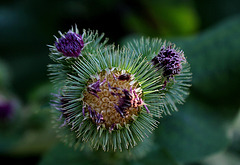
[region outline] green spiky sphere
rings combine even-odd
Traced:
[[[160,68],[150,61],[157,56],[162,47],[170,44],[163,43],[158,39],[147,39],[143,38],[129,43],[121,49],[112,45],[107,45],[107,39],[103,40],[103,35],[99,36],[97,32],[84,30],[80,35],[77,28],[63,34],[60,31],[60,38],[56,37],[56,41],[54,45],[50,46],[50,58],[56,63],[49,65],[50,78],[58,92],[54,94],[51,102],[53,109],[55,127],[59,135],[64,142],[73,146],[80,146],[88,145],[96,149],[102,148],[105,151],[126,150],[135,146],[149,136],[159,123],[158,119],[162,117],[162,113],[169,114],[171,110],[177,110],[176,103],[182,103],[188,94],[187,90],[190,86],[191,74],[186,60],[176,64],[181,66],[181,71],[175,75],[171,75],[171,79],[164,77],[164,67]],[[174,50],[174,55],[178,55],[180,49],[170,48]],[[182,51],[180,56],[184,57]]]

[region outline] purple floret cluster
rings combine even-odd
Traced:
[[[88,112],[89,110],[90,119],[91,117],[93,121],[98,125],[104,122],[103,115],[97,112],[93,109],[92,110],[91,106],[88,106]]]
[[[183,55],[183,53],[181,50],[180,52],[176,50],[170,46],[172,45],[166,47],[164,46],[162,47],[158,55],[153,58],[152,60],[153,66],[154,64],[157,68],[162,69],[163,67],[163,76],[169,78],[173,78],[174,75],[180,74],[180,72],[182,68],[181,62],[184,61],[185,61],[185,59]]]
[[[71,31],[69,31],[65,36],[58,39],[59,40],[55,42],[56,47],[59,52],[63,53],[64,56],[69,57],[76,57],[80,56],[81,52],[82,48],[83,50],[84,44],[83,40],[81,36],[81,35],[78,34]]]
[[[97,94],[97,92],[101,92],[100,86],[102,86],[106,81],[106,79],[104,79],[101,83],[99,79],[97,82],[90,84],[87,88],[88,92],[93,95],[97,97],[98,99],[99,97]]]
[[[10,118],[11,118],[11,117],[13,113],[13,106],[11,102],[9,101],[4,101],[0,100],[0,121],[2,120],[6,120]]]

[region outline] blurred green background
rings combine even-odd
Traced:
[[[198,165],[240,165],[240,159],[240,64],[240,0],[234,0],[129,0],[24,0],[6,0],[0,2],[0,104],[9,103],[11,112],[7,118],[2,119],[0,114],[0,160],[9,164],[71,164],[129,164]],[[47,76],[47,64],[51,63],[48,55],[49,51],[46,45],[54,42],[53,34],[58,36],[57,30],[66,31],[76,24],[81,29],[97,29],[100,33],[104,32],[111,42],[122,45],[136,37],[143,36],[157,37],[169,40],[175,43],[183,49],[191,66],[193,77],[191,93],[184,105],[179,106],[180,112],[173,112],[171,116],[163,116],[158,129],[154,131],[152,145],[147,153],[132,160],[124,159],[126,156],[111,155],[101,152],[75,151],[59,142],[51,125],[49,101],[52,88]]]

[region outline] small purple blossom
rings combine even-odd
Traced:
[[[115,109],[121,116],[122,117],[124,118],[125,116],[125,112],[126,114],[124,107],[120,106],[119,106],[115,104],[114,107]]]
[[[13,106],[11,102],[9,101],[1,101],[0,99],[0,120],[5,120],[10,119],[13,114]]]
[[[132,94],[126,89],[123,89],[122,91],[124,94],[124,96],[119,98],[118,104],[119,106],[123,111],[125,114],[124,110],[130,107],[131,107],[131,101],[133,98]]]
[[[87,88],[88,92],[93,95],[97,97],[98,99],[99,97],[97,94],[97,92],[101,92],[100,87],[101,86],[106,82],[106,79],[104,79],[101,83],[100,80],[99,80],[94,83],[90,84]]]
[[[163,46],[160,51],[158,55],[153,58],[152,61],[153,65],[154,65],[158,68],[163,68],[163,76],[169,78],[173,78],[174,75],[179,74],[182,68],[181,62],[185,60],[183,56],[183,52],[181,50],[180,52],[176,50],[171,46],[171,45],[167,47]]]
[[[103,115],[102,114],[97,112],[93,109],[92,110],[91,106],[88,106],[89,115],[96,124],[99,125],[103,123],[104,122]]]
[[[59,127],[62,127],[66,125],[66,124],[70,122],[70,118],[69,117],[71,116],[72,112],[67,113],[69,112],[67,112],[69,103],[71,101],[67,98],[66,98],[61,94],[53,94],[51,95],[57,98],[57,100],[51,100],[51,106],[52,106],[57,109],[57,110],[61,112],[61,114],[58,120],[62,120],[60,119],[64,118],[64,123]]]
[[[64,56],[69,57],[78,57],[81,53],[82,48],[83,50],[84,44],[83,40],[81,36],[81,35],[78,34],[71,31],[69,31],[65,36],[58,39],[59,40],[55,42],[56,47],[58,51],[64,54]]]
[[[115,103],[114,107],[115,109],[121,116],[122,117],[124,118],[126,113],[126,111],[125,110],[130,107],[131,107],[131,103],[132,97],[128,90],[126,89],[124,89],[121,91],[125,94],[115,93],[113,92],[115,95],[119,97],[118,104],[117,106]]]
[[[126,114],[126,109],[130,107],[132,107],[136,108],[140,106],[144,106],[147,111],[147,113],[150,113],[149,109],[147,107],[143,101],[142,98],[139,97],[134,88],[133,90],[131,86],[130,91],[128,91],[127,89],[123,89],[122,91],[124,93],[120,95],[114,94],[118,96],[119,96],[118,105],[115,104],[114,107],[117,112],[124,118]]]

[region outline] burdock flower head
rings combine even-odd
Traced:
[[[164,94],[161,89],[163,85],[163,78],[148,59],[132,49],[127,47],[122,49],[116,48],[112,45],[106,45],[106,40],[102,41],[104,35],[98,36],[97,32],[83,30],[83,35],[79,35],[76,27],[74,34],[81,36],[85,47],[81,51],[79,58],[61,58],[62,53],[57,44],[50,47],[50,56],[56,64],[49,65],[50,76],[59,93],[53,95],[52,105],[56,117],[55,122],[59,133],[64,141],[69,144],[77,146],[87,144],[96,149],[102,148],[105,151],[112,151],[121,150],[132,148],[145,139],[156,127],[158,122],[155,118],[160,118],[164,107]],[[64,48],[71,47],[72,43],[64,42]]]

